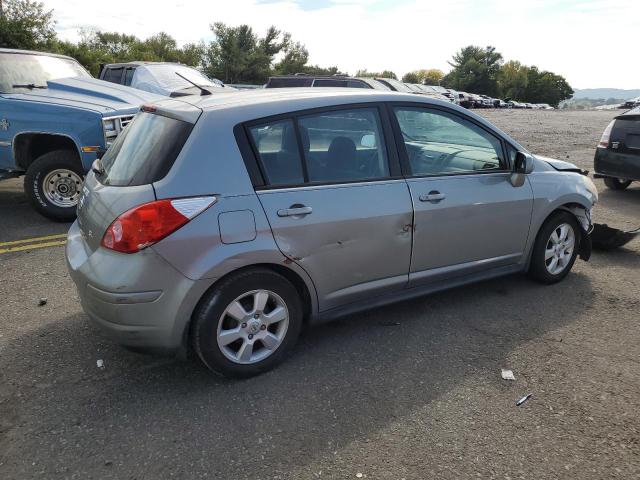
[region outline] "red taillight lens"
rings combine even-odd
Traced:
[[[607,148],[609,144],[610,136],[615,120],[612,120],[605,129],[599,142],[598,147],[601,148]]]
[[[154,201],[136,207],[125,212],[113,221],[106,231],[101,242],[103,247],[123,253],[135,253],[159,241],[177,230],[216,201],[216,197],[199,197],[193,198]]]

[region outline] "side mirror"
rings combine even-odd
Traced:
[[[362,136],[361,141],[361,146],[368,148],[375,148],[376,146],[376,140],[375,135],[371,134],[367,134]]]
[[[534,167],[534,160],[530,154],[519,151],[516,154],[510,179],[511,184],[515,187],[519,187],[523,185],[525,180],[525,175],[529,174],[533,171]]]

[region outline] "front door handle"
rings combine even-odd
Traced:
[[[419,200],[423,202],[427,202],[436,203],[446,198],[446,195],[434,190],[435,191],[431,191],[427,194],[423,194],[419,196]]]
[[[287,209],[281,209],[277,211],[277,215],[280,217],[304,216],[312,213],[312,208],[307,206],[299,205],[293,205]]]

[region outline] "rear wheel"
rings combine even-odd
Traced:
[[[29,167],[25,176],[24,187],[30,201],[38,212],[51,219],[63,222],[73,221],[76,216],[76,208],[82,187],[84,172],[75,152],[67,150],[57,150],[45,154],[36,159]]]
[[[282,361],[295,343],[302,327],[302,305],[297,291],[289,281],[280,275],[267,269],[252,269],[231,276],[224,280],[204,297],[194,316],[193,343],[196,351],[201,359],[209,369],[225,376],[240,378],[260,374],[272,368]]]
[[[614,190],[623,190],[627,188],[631,184],[631,180],[626,180],[617,178],[609,177],[605,177],[604,182],[607,187]]]
[[[570,271],[575,261],[578,252],[581,232],[575,217],[570,213],[562,211],[554,214],[545,222],[539,231],[533,250],[529,272],[531,277],[543,283],[550,284],[561,281]]]

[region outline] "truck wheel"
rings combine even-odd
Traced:
[[[84,174],[79,160],[75,152],[68,150],[57,150],[45,154],[36,159],[29,167],[25,176],[24,187],[29,199],[37,211],[46,217],[56,221],[65,222],[73,221],[76,216],[77,203],[81,192]]]
[[[626,180],[617,178],[609,177],[605,177],[604,182],[607,187],[614,190],[623,190],[627,188],[631,184],[631,180]]]

